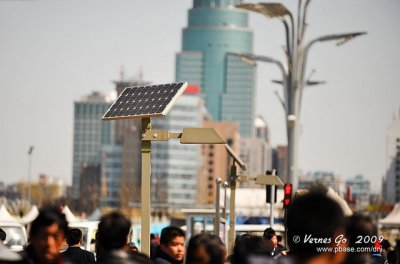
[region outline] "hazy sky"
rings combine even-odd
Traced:
[[[71,182],[72,173],[73,101],[95,90],[107,93],[115,88],[111,81],[118,79],[121,65],[125,67],[127,77],[135,77],[142,66],[144,79],[157,83],[174,82],[175,53],[181,51],[181,31],[187,24],[187,13],[192,4],[191,0],[51,0],[24,1],[0,0],[0,151],[0,181],[11,182],[28,178],[28,149],[31,144],[35,146],[32,158],[32,178],[37,180],[38,174],[43,173]],[[385,134],[395,112],[398,116],[400,105],[400,32],[397,27],[400,23],[400,0],[313,0],[309,8],[307,40],[327,34],[361,31],[368,31],[368,35],[358,38],[338,47],[332,42],[314,44],[308,59],[307,72],[316,69],[312,79],[327,81],[325,85],[305,89],[302,106],[299,167],[305,171],[324,170],[333,171],[345,178],[361,173],[371,180],[374,190],[378,190],[385,170]],[[259,63],[257,74],[257,112],[269,123],[272,145],[286,144],[286,134],[283,111],[273,91],[283,92],[281,87],[271,83],[271,79],[281,79],[281,74],[275,65]],[[284,30],[281,22],[255,14],[250,14],[250,25],[254,33],[254,53],[283,60]],[[297,1],[282,1],[296,14]]]

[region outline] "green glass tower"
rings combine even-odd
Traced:
[[[255,67],[244,63],[237,57],[228,54],[232,52],[237,53],[252,53],[252,45],[253,36],[252,32],[248,27],[248,17],[247,13],[233,7],[243,1],[240,0],[193,0],[193,8],[189,10],[188,27],[183,29],[182,46],[182,52],[177,54],[176,63],[176,81],[187,81],[191,84],[199,86],[203,94],[206,106],[214,121],[237,121],[240,125],[240,135],[246,137],[254,135],[255,99]]]

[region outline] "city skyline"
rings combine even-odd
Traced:
[[[182,30],[187,24],[187,12],[193,1],[128,1],[123,0],[116,2],[92,1],[0,1],[0,102],[4,109],[0,119],[0,158],[2,165],[0,181],[11,182],[28,179],[28,150],[31,145],[35,146],[32,156],[32,179],[36,180],[41,172],[59,178],[70,184],[72,179],[73,102],[94,91],[108,93],[114,89],[113,80],[118,79],[121,65],[125,66],[127,78],[136,74],[143,68],[143,79],[156,83],[174,82],[175,56],[181,49]],[[299,168],[305,171],[333,171],[346,179],[362,173],[371,182],[372,190],[377,191],[385,171],[385,150],[386,132],[394,114],[400,115],[400,89],[395,87],[400,81],[400,55],[397,51],[400,35],[393,27],[399,22],[396,12],[400,8],[400,3],[394,0],[377,1],[367,0],[344,1],[313,0],[309,8],[307,40],[326,34],[367,31],[368,34],[336,48],[333,42],[316,44],[309,54],[307,75],[315,68],[312,79],[328,81],[325,85],[305,89],[301,114],[301,128],[299,155]],[[257,102],[256,114],[261,114],[270,128],[272,145],[287,144],[283,111],[273,91],[282,92],[282,88],[270,82],[271,79],[282,79],[279,70],[274,65],[258,63],[257,71]],[[249,13],[249,27],[254,31],[254,54],[273,57],[283,61],[284,30],[280,21]],[[283,2],[295,14],[297,3],[288,0]]]

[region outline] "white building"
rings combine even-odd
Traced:
[[[185,205],[194,206],[196,199],[196,178],[202,164],[201,150],[200,145],[190,144],[180,144],[179,140],[171,139],[169,141],[152,143],[152,183],[155,191],[152,198],[157,208],[157,203],[162,204],[166,204],[170,207]],[[158,129],[167,130],[171,132],[181,132],[183,128],[192,127],[201,127],[204,113],[203,101],[199,94],[199,90],[198,86],[189,86],[183,95],[179,97],[175,104],[166,117],[156,118],[152,118],[152,129]]]
[[[386,173],[383,184],[383,191],[384,197],[386,202],[390,204],[394,204],[400,201],[400,116],[396,116],[393,120],[387,131],[386,138]]]

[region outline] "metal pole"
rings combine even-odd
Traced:
[[[29,158],[28,165],[28,198],[27,196],[30,207],[32,203],[32,196],[31,191],[32,193],[31,186],[31,169],[32,155],[34,147],[32,146],[31,145],[28,151]]]
[[[235,240],[235,224],[236,220],[235,209],[235,202],[236,182],[236,168],[235,161],[233,161],[233,163],[231,167],[230,180],[230,188],[231,192],[230,197],[230,217],[229,226],[230,226],[229,230],[228,247],[228,251],[230,255],[231,253],[232,255],[234,246]]]
[[[274,202],[275,196],[274,198],[275,194],[275,186],[273,185],[271,185],[271,191],[270,196],[271,200],[270,207],[270,224],[271,228],[274,223]]]
[[[147,255],[150,255],[150,219],[151,197],[150,191],[151,185],[151,141],[146,140],[142,140],[141,148],[142,162],[141,188],[141,199],[142,203],[141,218],[141,252]],[[149,117],[145,117],[147,118],[142,118],[142,134],[151,129],[151,121]]]
[[[222,179],[220,178],[216,178],[216,195],[215,208],[216,212],[214,220],[214,235],[220,236],[220,189],[222,181]]]

